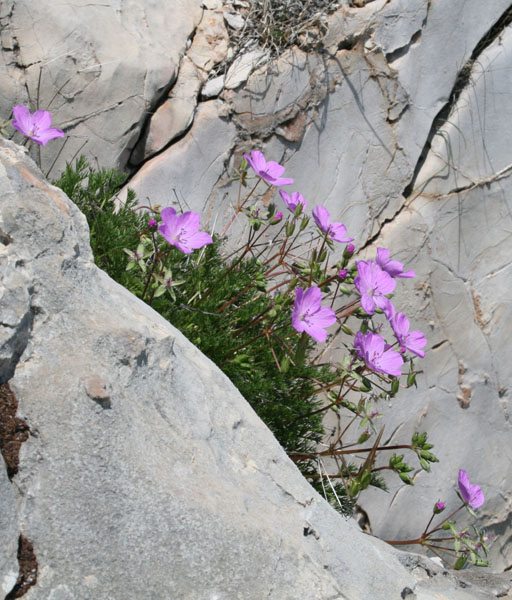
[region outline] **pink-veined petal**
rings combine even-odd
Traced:
[[[212,243],[213,241],[212,237],[208,233],[204,232],[198,232],[187,238],[186,242],[188,247],[193,249],[197,249]]]
[[[57,128],[50,128],[43,131],[40,131],[36,134],[30,136],[33,140],[39,143],[44,146],[45,146],[48,141],[55,138],[60,138],[65,136],[65,133],[61,130]]]
[[[38,129],[41,130],[49,129],[51,126],[51,113],[47,111],[41,110],[37,110],[32,116],[32,120],[35,127],[36,125]]]
[[[320,327],[325,328],[330,326],[336,322],[336,317],[335,313],[333,309],[327,306],[321,306],[319,310],[312,315],[311,319],[314,323]]]
[[[33,127],[33,122],[28,108],[22,105],[13,107],[13,112],[14,118],[12,124],[14,128],[15,128],[24,135],[28,136]]]
[[[470,499],[469,503],[471,507],[475,509],[478,508],[484,504],[485,498],[480,486],[475,484],[471,484],[470,487]]]
[[[306,333],[307,333],[317,341],[321,343],[325,341],[327,337],[327,331],[319,326],[315,323],[316,324],[306,324],[305,329]]]
[[[319,309],[321,304],[322,297],[320,288],[316,286],[307,289],[303,295],[300,308],[300,312],[313,312]]]
[[[326,233],[329,228],[330,224],[330,215],[328,210],[324,207],[319,205],[312,211],[313,217],[318,227],[325,233]]]
[[[306,325],[299,317],[299,312],[295,310],[295,311],[292,312],[292,325],[295,329],[297,332],[302,333],[305,329]]]
[[[374,299],[370,296],[367,294],[363,294],[361,297],[361,305],[362,307],[368,315],[373,315],[375,311],[375,306]]]
[[[274,179],[279,179],[280,177],[285,171],[285,167],[274,161],[270,161],[266,163],[265,171],[270,177]]]
[[[388,349],[383,353],[381,357],[375,359],[374,363],[378,368],[379,371],[395,376],[401,376],[401,368],[403,364],[403,360],[401,356],[396,352],[390,349]]]
[[[175,218],[177,214],[176,211],[173,207],[166,207],[161,210],[161,216],[163,221],[166,222],[173,222],[174,216]]]
[[[186,233],[187,236],[192,235],[198,231],[200,226],[200,216],[198,212],[189,211],[184,213],[178,217],[177,225],[179,229],[183,229]]]

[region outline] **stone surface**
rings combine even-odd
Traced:
[[[225,76],[221,75],[210,80],[206,82],[204,86],[201,91],[202,98],[209,99],[218,96],[224,88],[224,84]]]
[[[65,152],[56,161],[52,174],[56,174],[76,152],[82,151],[105,167],[115,166],[124,168],[129,154],[138,137],[147,112],[170,87],[177,74],[180,60],[188,38],[201,18],[200,0],[180,0],[170,3],[159,0],[148,0],[143,3],[134,0],[106,3],[99,0],[55,3],[51,0],[9,0],[2,3],[2,62],[0,66],[0,79],[3,93],[0,102],[0,115],[8,119],[12,106],[19,104],[37,106],[52,111],[54,123],[66,131],[68,141],[60,140],[48,145],[40,156],[43,171],[48,172],[65,142]],[[33,156],[39,160],[39,147],[33,149]]]
[[[226,75],[225,86],[228,89],[234,89],[238,87],[247,80],[251,72],[261,64],[265,57],[265,53],[258,49],[256,50],[252,50],[237,57],[231,65]]]
[[[330,17],[323,53],[288,52],[262,70],[248,60],[247,81],[222,92],[218,101],[199,102],[194,123],[173,142],[163,135],[159,143],[166,150],[140,167],[129,182],[141,199],[148,197],[153,204],[177,204],[173,188],[182,207],[201,211],[203,220],[219,231],[230,218],[237,192],[229,184],[229,169],[237,166],[244,151],[257,147],[270,159],[286,162],[287,174],[295,179],[294,189],[305,195],[309,207],[323,203],[336,220],[343,220],[364,256],[374,256],[376,244],[388,246],[393,256],[418,273],[416,280],[400,282],[399,306],[430,339],[418,391],[403,391],[391,407],[378,406],[385,412],[386,434],[397,440],[407,439],[415,429],[429,429],[440,461],[432,475],[416,474],[417,487],[400,491],[392,483],[390,495],[371,492],[361,500],[370,513],[374,532],[400,537],[412,532],[414,516],[424,517],[438,498],[453,499],[457,468],[466,466],[473,480],[483,485],[487,501],[481,512],[481,524],[492,522],[491,532],[500,534],[490,549],[495,569],[510,567],[510,491],[512,484],[510,453],[509,390],[511,386],[509,306],[510,209],[509,194],[510,84],[509,0],[454,0],[446,2],[427,0],[379,0],[349,3]],[[23,101],[25,77],[30,74],[30,93],[34,93],[39,65],[19,69],[17,56],[35,57],[34,38],[18,36],[8,20],[20,28],[20,11],[7,19],[12,3],[3,3],[1,9],[4,70],[0,69],[0,83],[7,99]],[[69,102],[59,99],[63,109],[83,100],[96,83],[81,80],[92,73],[80,69],[96,64],[91,46],[73,33],[68,40],[81,46],[81,57],[71,89],[88,88]],[[124,104],[111,106],[105,131],[129,121],[128,134],[100,147],[99,162],[114,147],[132,147],[140,130],[125,116]],[[26,332],[26,289],[20,282],[20,304],[10,317]],[[65,3],[58,25],[64,30],[65,16],[107,10],[88,3],[78,10]],[[65,80],[58,70],[71,61],[67,58],[47,65],[59,87]],[[117,80],[127,98],[138,81],[135,76]],[[15,339],[21,355],[27,341],[9,330],[2,335]],[[140,25],[139,34],[151,48],[155,37]],[[49,166],[56,152],[49,144],[41,154]],[[93,97],[104,119],[105,94]],[[10,341],[0,360],[13,364]],[[139,13],[135,3],[132,16],[122,12],[134,28]],[[63,50],[60,44],[45,56],[54,57]],[[56,85],[52,82],[51,92],[44,91],[44,99],[53,96]],[[218,3],[208,1],[207,8],[219,9]],[[155,5],[150,4],[147,12],[152,19]],[[151,105],[156,107],[160,98],[152,96]],[[185,26],[177,39],[185,41]],[[26,1],[16,3],[23,11]],[[37,23],[47,23],[43,14]],[[87,111],[93,105],[87,96]]]
[[[450,3],[396,0],[371,2],[360,8],[346,6],[331,17],[324,55],[288,52],[264,69],[256,69],[242,86],[221,93],[237,133],[214,144],[205,165],[236,167],[244,151],[257,147],[269,158],[283,163],[310,207],[325,204],[334,219],[343,221],[364,255],[373,257],[377,244],[389,247],[393,256],[418,272],[416,280],[400,282],[397,306],[411,317],[415,328],[424,329],[430,345],[418,391],[403,391],[391,407],[384,407],[387,435],[406,441],[415,429],[428,429],[441,462],[432,475],[417,473],[415,489],[400,489],[391,481],[391,493],[371,492],[361,500],[372,516],[373,531],[391,537],[416,536],[414,515],[423,519],[438,498],[453,499],[458,468],[467,467],[473,480],[484,487],[487,501],[478,524],[491,524],[491,533],[499,534],[492,544],[491,557],[497,570],[512,565],[509,543],[512,476],[510,453],[509,393],[512,375],[506,358],[510,352],[509,302],[510,206],[507,202],[511,103],[508,41],[510,6],[508,0],[479,1],[457,0]],[[186,136],[152,169],[149,164],[134,179],[138,188],[159,204],[169,179],[187,190],[189,173],[179,171],[184,163],[200,169],[195,141]],[[233,213],[221,209],[235,202],[236,191],[229,186],[217,187],[227,173],[209,171],[211,182],[187,197],[189,208],[201,211],[213,202],[219,209],[202,213],[219,232]],[[420,174],[423,148],[432,139],[433,148]],[[226,130],[226,122],[202,124],[207,131]],[[458,187],[469,187],[462,195],[446,195]],[[457,160],[456,167],[448,169],[446,163]],[[451,109],[450,123],[442,126]],[[431,138],[440,126],[442,134]]]
[[[18,562],[17,558],[18,540],[20,532],[13,490],[8,478],[4,462],[0,456],[0,591],[2,598],[10,592],[16,583],[18,575]]]
[[[511,524],[512,502],[509,492],[512,484],[512,461],[509,387],[512,380],[512,370],[508,358],[512,333],[509,291],[512,287],[512,272],[510,262],[512,219],[511,193],[512,155],[507,142],[512,134],[512,81],[500,75],[512,59],[512,31],[510,27],[484,51],[473,65],[467,86],[431,143],[432,147],[415,182],[415,188],[404,211],[385,232],[381,242],[401,250],[406,262],[413,260],[419,276],[408,310],[416,315],[417,324],[428,333],[430,352],[425,371],[425,381],[418,393],[408,396],[409,406],[386,418],[390,429],[403,424],[406,414],[405,431],[414,425],[429,431],[442,459],[433,476],[417,475],[418,487],[406,492],[393,490],[387,519],[375,518],[374,530],[385,536],[399,528],[399,537],[407,536],[412,530],[407,518],[409,502],[426,519],[429,506],[419,507],[422,497],[456,500],[453,490],[458,469],[464,467],[485,491],[486,503],[478,512],[489,533],[497,536],[490,550],[494,568],[505,568],[512,564],[512,549],[507,542]],[[367,508],[382,508],[382,497],[365,501]],[[415,238],[408,238],[406,231],[415,231]]]
[[[412,594],[423,600],[495,599],[496,595],[468,581],[463,589],[452,576],[420,557],[395,551],[382,542],[362,533],[354,522],[343,519],[313,491],[247,403],[222,373],[165,320],[93,266],[85,219],[62,193],[48,185],[18,147],[0,140],[0,182],[3,231],[13,239],[6,251],[10,269],[24,271],[35,316],[25,351],[18,359],[11,385],[33,434],[22,447],[19,473],[15,476],[14,490],[25,535],[31,540],[39,565],[37,584],[26,593],[26,600],[112,598],[213,598],[274,599],[387,600]],[[107,393],[111,404],[105,405],[95,401]],[[0,300],[0,315],[9,308]]]

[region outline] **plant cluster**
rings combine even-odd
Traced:
[[[57,183],[85,213],[91,230],[91,243],[97,264],[176,326],[226,373],[272,431],[305,476],[341,512],[350,514],[360,494],[371,485],[386,490],[385,473],[394,473],[404,484],[414,485],[409,457],[418,461],[418,467],[428,472],[437,460],[425,432],[415,432],[409,443],[394,445],[382,442],[384,427],[377,427],[379,401],[392,399],[402,388],[416,385],[416,359],[424,357],[427,341],[421,331],[411,329],[408,317],[394,308],[397,280],[416,276],[391,257],[388,248],[378,248],[374,260],[354,260],[355,249],[343,223],[333,221],[326,207],[316,206],[309,217],[306,199],[298,192],[279,191],[286,217],[273,203],[264,208],[258,200],[271,189],[293,185],[293,179],[284,176],[284,167],[255,150],[246,155],[234,177],[240,184],[239,199],[231,220],[220,235],[200,231],[200,214],[190,211],[179,214],[174,207],[137,206],[132,193],[120,208],[112,198],[123,177],[112,171],[93,171],[82,157],[73,168],[70,164]],[[418,544],[454,557],[454,567],[461,568],[468,560],[477,566],[486,566],[486,535],[476,529],[458,531],[453,516],[464,507],[471,512],[485,502],[481,487],[470,483],[467,472],[459,470],[459,507],[432,529],[432,520],[446,508],[441,500],[435,503],[431,518],[420,537],[411,540],[387,541],[396,545]],[[225,247],[227,233],[235,219],[243,215],[249,220],[248,240],[229,253]],[[326,360],[325,343],[336,336],[345,349],[344,355]],[[341,425],[326,442],[323,417],[333,411]],[[43,145],[44,131],[35,131],[26,117],[23,134]]]

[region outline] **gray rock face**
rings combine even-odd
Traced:
[[[311,208],[323,203],[356,239],[361,255],[373,257],[377,244],[389,247],[393,256],[417,272],[417,279],[401,283],[397,305],[430,340],[418,391],[401,393],[392,407],[378,406],[385,414],[386,432],[398,431],[393,440],[406,440],[415,429],[428,429],[441,462],[430,475],[417,473],[415,489],[400,490],[391,483],[391,493],[371,492],[361,498],[372,519],[373,532],[388,537],[416,537],[416,517],[423,518],[436,500],[453,498],[458,468],[465,467],[484,490],[486,500],[480,525],[491,523],[490,533],[499,534],[490,549],[494,568],[507,568],[512,562],[509,540],[511,528],[510,369],[510,203],[508,199],[510,153],[510,0],[450,0],[383,0],[350,2],[330,17],[322,54],[289,51],[266,67],[256,69],[260,54],[217,65],[226,51],[221,2],[207,0],[202,17],[198,2],[127,2],[111,4],[17,0],[0,6],[2,57],[0,110],[5,118],[12,105],[36,97],[40,86],[40,107],[52,109],[55,124],[66,127],[71,136],[51,175],[89,139],[84,151],[104,165],[126,166],[129,156],[137,169],[129,183],[141,197],[162,205],[174,204],[174,189],[184,209],[198,210],[220,232],[231,215],[235,195],[229,183],[229,169],[237,165],[243,152],[258,147],[271,159],[282,161]],[[11,373],[29,341],[34,317],[25,269],[1,270],[9,298],[5,297],[7,328],[0,329],[0,367]],[[43,170],[47,172],[64,141],[56,140],[42,151]],[[140,138],[145,111],[158,107],[162,95],[169,97],[155,113]],[[215,64],[219,72],[217,88],[201,87]],[[245,60],[243,76],[224,88],[225,72],[234,77]],[[189,48],[186,41],[196,25],[211,20],[216,26],[200,26]],[[340,345],[333,339],[333,357]],[[207,36],[215,30],[214,43]]]
[[[171,3],[160,0],[102,2],[98,0],[57,3],[51,0],[9,0],[2,3],[0,18],[2,27],[0,77],[3,92],[0,101],[0,115],[7,119],[13,105],[20,104],[31,105],[32,111],[39,107],[52,111],[54,123],[66,131],[67,139],[51,145],[41,154],[34,148],[34,157],[41,159],[42,170],[46,173],[57,158],[52,174],[58,173],[69,159],[81,149],[105,167],[125,165],[131,150],[137,140],[146,115],[176,78],[187,40],[201,19],[200,0],[176,0]],[[65,142],[65,153],[56,158]]]
[[[6,472],[5,465],[2,458],[0,461],[0,592],[2,599],[9,593],[16,583],[18,575],[18,566],[17,553],[18,547],[19,529],[13,491]]]
[[[10,269],[22,272],[35,316],[24,352],[18,357],[10,383],[32,434],[21,450],[20,469],[14,480],[18,519],[32,544],[40,567],[37,583],[26,595],[27,600],[66,599],[214,598],[235,599],[391,599],[410,592],[420,599],[491,599],[497,596],[469,582],[463,590],[452,577],[418,556],[397,552],[382,542],[363,534],[354,523],[343,519],[313,491],[239,393],[219,370],[166,321],[98,270],[92,263],[85,219],[61,192],[47,184],[17,146],[0,140],[0,178],[2,231],[13,240],[3,251]],[[0,316],[10,309],[1,297]]]
[[[509,310],[510,204],[507,194],[512,156],[509,146],[510,84],[509,65],[510,4],[509,0],[434,2],[423,0],[378,0],[359,7],[344,7],[330,17],[323,55],[288,50],[279,59],[253,72],[241,87],[223,90],[217,101],[218,114],[197,111],[202,123],[159,156],[154,169],[149,161],[129,182],[141,198],[149,196],[154,203],[169,203],[167,182],[171,180],[179,198],[191,209],[200,211],[220,232],[233,213],[225,207],[236,197],[223,166],[236,167],[243,152],[258,146],[268,158],[287,164],[287,175],[296,179],[292,190],[302,192],[311,208],[316,204],[326,205],[334,219],[343,221],[366,257],[374,257],[377,245],[389,247],[393,257],[417,271],[417,279],[400,283],[395,303],[430,340],[418,391],[402,392],[392,406],[378,406],[385,415],[386,430],[399,444],[417,430],[428,430],[440,461],[432,475],[417,473],[415,490],[401,489],[391,481],[391,493],[371,492],[360,500],[371,515],[373,531],[385,537],[416,537],[417,516],[424,518],[437,500],[454,498],[458,468],[467,468],[473,481],[482,484],[487,500],[479,521],[497,535],[490,556],[497,570],[511,565],[510,527],[512,475],[510,448],[510,354]],[[207,167],[209,176],[192,189],[188,170],[179,174],[182,164],[191,164],[200,175]],[[197,137],[216,131],[201,147],[205,162],[198,161]],[[332,358],[338,359],[342,344],[332,340]],[[231,136],[226,132],[231,124],[236,128]]]

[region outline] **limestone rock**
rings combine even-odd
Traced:
[[[181,64],[178,79],[171,92],[170,96],[156,111],[149,121],[147,133],[139,142],[131,158],[132,164],[139,164],[149,157],[159,152],[176,138],[183,134],[192,123],[197,104],[197,97],[206,75],[191,62],[188,58],[184,58]]]
[[[247,80],[251,72],[261,64],[265,58],[265,53],[260,50],[252,50],[237,57],[231,65],[227,73],[225,83],[226,89],[234,89],[238,87]]]
[[[65,142],[67,151],[57,159],[52,175],[65,166],[65,158],[70,158],[87,142],[83,151],[89,156],[96,157],[102,167],[124,166],[138,136],[147,111],[171,85],[176,76],[180,59],[184,52],[187,39],[201,18],[200,0],[179,0],[169,3],[158,0],[114,2],[72,2],[56,3],[51,0],[9,0],[2,3],[3,60],[0,69],[0,81],[4,82],[0,108],[2,118],[8,119],[12,106],[19,104],[31,105],[33,111],[37,106],[52,111],[54,124],[66,130],[67,138],[48,145],[40,156],[43,170],[48,172]],[[39,148],[32,148],[33,156],[39,158]]]
[[[363,534],[354,523],[343,519],[312,490],[266,428],[225,376],[171,325],[96,268],[92,262],[85,219],[64,195],[47,184],[13,143],[0,141],[0,152],[3,232],[14,240],[7,248],[9,261],[25,271],[36,316],[25,352],[18,358],[11,386],[20,404],[20,412],[36,433],[22,446],[20,468],[14,488],[25,532],[32,540],[39,565],[38,583],[26,593],[27,600],[111,598],[199,598],[290,599],[388,600],[410,592],[418,598],[489,599],[494,596],[476,585],[462,590],[455,580],[413,555],[397,552],[382,542]],[[95,401],[108,390],[109,406]],[[0,300],[0,315],[8,307]]]
[[[206,82],[201,91],[202,98],[208,99],[216,97],[220,94],[224,87],[225,76],[221,75],[210,80]]]
[[[0,456],[0,570],[0,593],[2,598],[6,596],[12,589],[16,583],[18,576],[18,566],[17,555],[19,534],[20,534],[15,501],[12,487],[8,478],[3,460]]]

